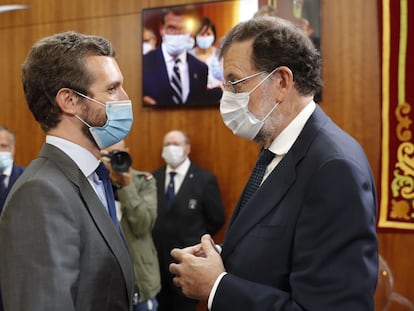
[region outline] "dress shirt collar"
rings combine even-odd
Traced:
[[[182,164],[178,166],[178,167],[174,169],[167,165],[166,170],[166,175],[170,175],[168,174],[172,171],[177,172],[177,174],[181,176],[185,176],[190,166],[191,162],[188,157],[187,157]]]
[[[5,176],[10,177],[13,167],[13,161],[11,165],[10,165],[6,168],[5,169],[3,172],[0,172],[1,175],[7,175]]]
[[[90,152],[86,149],[77,144],[76,144],[65,139],[50,135],[46,135],[46,143],[50,144],[58,148],[68,155],[76,164],[85,176],[85,177],[89,177],[95,170],[99,164],[99,160]]]
[[[179,58],[182,64],[185,64],[187,60],[186,61],[187,56],[187,52],[185,51],[183,52],[177,56],[172,56],[167,52],[166,47],[164,43],[162,43],[161,47],[164,59],[167,64],[170,63],[174,63],[175,59]]]
[[[305,106],[302,110],[288,125],[275,139],[270,146],[269,150],[278,155],[285,155],[289,150],[295,142],[306,123],[314,111],[317,106],[313,100]]]

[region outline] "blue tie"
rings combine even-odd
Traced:
[[[102,162],[101,161],[98,167],[95,171],[101,180],[103,184],[105,190],[106,202],[107,200],[109,214],[113,222],[118,230],[120,229],[118,220],[116,214],[115,201],[112,186],[109,175],[109,171],[108,170]]]
[[[2,209],[6,198],[6,187],[4,181],[5,181],[6,175],[2,174],[0,176],[0,213]]]
[[[259,187],[262,181],[264,174],[269,163],[271,162],[275,155],[274,153],[267,149],[262,149],[253,171],[247,183],[242,199],[240,207],[241,209],[247,203],[254,194]]]
[[[175,191],[174,178],[177,173],[175,172],[170,172],[170,180],[167,188],[166,195],[167,208],[170,208],[171,205],[175,195]]]

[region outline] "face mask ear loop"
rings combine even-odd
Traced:
[[[93,127],[87,123],[87,122],[82,119],[77,115],[75,114],[74,116],[89,128]]]
[[[278,67],[276,68],[271,72],[261,81],[249,92],[249,96],[252,93],[261,85],[275,72],[280,68]]]
[[[73,92],[82,97],[89,100],[101,105],[105,107],[106,105],[103,103],[86,95],[83,94],[75,90],[72,90]]]

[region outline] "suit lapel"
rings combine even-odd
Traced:
[[[240,198],[235,209],[236,213],[233,217],[224,241],[222,254],[223,260],[229,255],[240,240],[263,218],[277,207],[279,202],[296,179],[296,167],[298,163],[305,155],[314,138],[322,126],[328,119],[317,104],[315,111],[310,118],[299,136],[291,148],[253,196],[238,214],[236,214],[239,209]]]
[[[40,154],[41,157],[45,157],[58,164],[57,165],[71,182],[77,186],[87,209],[100,233],[106,241],[109,247],[117,259],[123,272],[128,289],[133,290],[133,278],[134,274],[125,240],[121,236],[108,216],[105,208],[87,179],[73,161],[63,152],[57,148],[48,144],[44,144]],[[132,294],[129,290],[129,295],[133,295]]]

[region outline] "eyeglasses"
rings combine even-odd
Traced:
[[[224,90],[230,91],[234,93],[238,93],[238,91],[236,87],[237,85],[250,79],[260,75],[266,73],[266,71],[262,71],[238,80],[234,81],[227,81],[223,83],[223,86]]]

